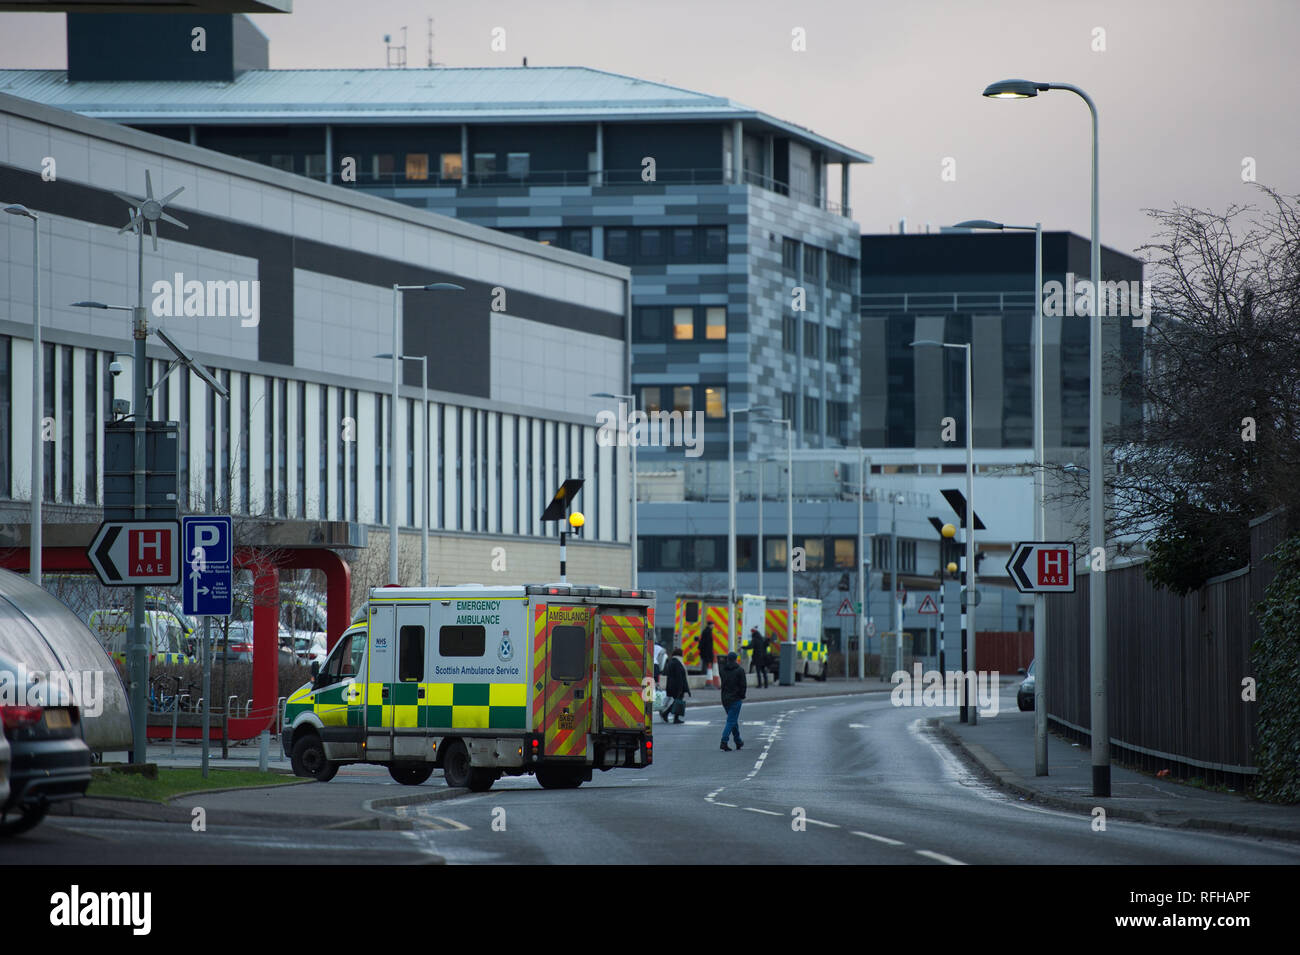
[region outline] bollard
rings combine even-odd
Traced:
[[[268,772],[269,750],[269,740],[270,736],[269,731],[264,729],[259,735],[259,771],[263,773]]]
[[[179,702],[173,699],[173,707],[172,709],[173,715],[171,749],[171,756],[176,756],[176,747],[177,729],[179,709]]]

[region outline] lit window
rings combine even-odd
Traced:
[[[726,307],[707,307],[706,312],[706,339],[713,340],[721,340],[726,338]]]
[[[429,169],[429,155],[425,153],[418,154],[406,153],[405,178],[411,180],[423,181],[428,179]]]
[[[806,538],[803,543],[807,569],[822,569],[824,565],[825,551],[825,541],[821,538]]]
[[[648,414],[658,412],[662,410],[661,390],[659,386],[652,386],[641,388],[641,410]]]
[[[694,338],[694,307],[679,307],[673,309],[673,334],[675,340],[690,340]]]
[[[726,387],[706,387],[705,391],[706,405],[706,417],[714,419],[724,418],[726,414]]]
[[[463,168],[462,155],[458,152],[453,153],[443,153],[441,157],[441,175],[443,180],[453,180],[457,181],[461,180],[463,173]]]

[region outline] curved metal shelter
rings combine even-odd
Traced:
[[[118,670],[86,625],[66,606],[27,579],[9,571],[0,569],[0,653],[49,679],[52,674],[61,672],[73,687],[91,687],[98,698],[97,712],[86,712],[92,699],[76,700],[82,709],[82,723],[87,747],[96,752],[128,750],[133,746],[128,699]]]

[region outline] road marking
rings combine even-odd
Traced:
[[[738,808],[738,804],[735,804],[717,801],[713,804],[733,808]]]
[[[900,841],[869,833],[860,831],[853,830],[851,834],[890,845],[905,845]]]
[[[853,723],[848,724],[849,728],[862,729],[869,728],[869,724]]]
[[[945,864],[957,866],[967,864],[948,856],[928,850],[913,850],[919,855],[930,858]]]
[[[759,813],[775,816],[780,816],[782,813],[764,809],[752,807],[743,807],[745,811],[749,811]]]
[[[840,828],[840,825],[805,817],[804,822],[828,828]]]

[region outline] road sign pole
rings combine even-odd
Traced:
[[[143,301],[143,242],[144,230],[141,224],[139,242],[139,303],[133,311],[134,357],[134,390],[132,411],[134,415],[134,518],[139,521],[146,518],[146,429],[147,412],[146,361],[147,315]],[[133,632],[130,670],[132,674],[131,701],[133,746],[131,756],[132,763],[147,763],[147,706],[148,658],[145,643],[145,587],[136,585],[133,594]]]
[[[202,721],[202,775],[204,779],[208,778],[210,751],[211,669],[212,661],[211,657],[210,628],[211,618],[205,614],[202,625],[202,690],[203,698]]]

